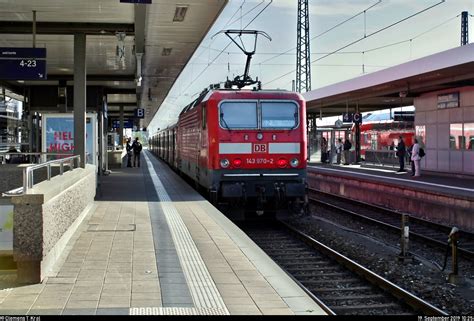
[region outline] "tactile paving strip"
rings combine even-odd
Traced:
[[[214,283],[186,226],[177,211],[156,172],[148,156],[144,153],[145,159],[147,163],[149,172],[157,193],[172,235],[175,246],[193,299],[196,309],[215,309],[223,312],[222,314],[229,314],[229,313]]]
[[[226,315],[228,314],[227,310],[223,310],[218,308],[196,308],[174,307],[142,307],[138,308],[130,308],[130,315]]]

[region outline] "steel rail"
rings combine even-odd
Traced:
[[[410,226],[416,226],[417,223],[422,228],[427,228],[446,233],[446,243],[411,230],[410,231],[410,237],[417,240],[426,241],[439,248],[445,249],[447,245],[448,236],[451,229],[450,227],[432,222],[406,214],[409,215]],[[357,213],[349,209],[314,198],[310,196],[309,200],[314,203],[317,203],[347,215],[351,215],[368,222],[372,224],[375,224],[399,233],[401,232],[401,227],[373,218],[363,214]],[[356,206],[361,206],[377,212],[383,215],[388,215],[389,217],[398,216],[401,223],[402,213],[375,205],[335,195],[309,188],[308,190],[312,193],[324,195],[326,197],[337,199],[343,202],[352,204]],[[474,260],[474,252],[459,246],[458,253],[464,257],[471,260]],[[464,235],[471,243],[474,239],[474,234],[465,231],[461,231],[461,239]]]
[[[378,287],[383,289],[403,301],[414,309],[422,312],[428,315],[436,315],[447,316],[448,314],[442,310],[439,309],[429,303],[385,279],[352,260],[339,253],[325,245],[317,241],[310,236],[302,232],[297,230],[293,227],[285,222],[279,221],[279,223],[299,239],[318,251],[334,259],[347,268]]]

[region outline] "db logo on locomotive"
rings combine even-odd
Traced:
[[[267,149],[267,144],[253,144],[253,152],[256,153],[267,153],[268,147]]]

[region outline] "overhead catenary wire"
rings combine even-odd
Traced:
[[[430,6],[415,13],[397,21],[389,25],[379,29],[365,36],[355,40],[321,57],[311,61],[311,64],[321,60],[326,58],[338,52],[359,42],[368,38],[397,25],[422,13],[427,11],[445,2],[445,0],[441,0],[435,4]],[[295,72],[296,69],[291,70],[291,71],[277,77],[264,84],[267,85]]]
[[[408,39],[403,40],[376,47],[372,48],[362,51],[340,51],[333,54],[359,54],[380,50],[389,47],[409,42],[418,38],[446,24],[459,17],[461,15],[459,14],[452,17],[439,24],[435,25],[435,26],[416,35]],[[286,51],[281,53],[269,52],[256,52],[255,55],[275,55],[279,56],[288,55],[290,56],[295,55],[295,52]],[[312,52],[311,55],[324,55],[332,52]],[[225,53],[232,55],[241,55],[241,52],[234,52],[228,51]],[[269,59],[258,63],[257,64],[269,65],[265,63],[274,58]],[[215,48],[206,47],[202,48],[209,49],[215,51],[222,51]]]
[[[234,18],[245,4],[246,2],[246,0],[242,0],[242,2],[238,8],[237,8],[229,19],[224,25],[223,27],[224,29],[229,25],[235,22],[235,21],[231,23],[230,21]],[[216,49],[211,48],[211,47],[213,40],[211,40],[210,43],[209,47],[203,46],[201,46],[201,48],[209,50],[208,55],[209,53],[208,61],[209,63],[210,59],[210,50],[214,50]],[[205,51],[204,50],[200,52],[194,59],[198,59],[202,56]],[[240,18],[236,20],[237,22]],[[246,14],[242,15],[245,16]]]
[[[201,47],[205,49],[220,51],[219,52],[218,56],[211,61],[210,60],[210,50],[209,53],[209,58],[207,63],[209,67],[215,60],[230,46],[232,42],[229,42],[222,50],[218,50],[210,47]],[[189,85],[184,89],[186,90],[199,78],[208,67],[206,67],[196,78],[191,81],[190,85]],[[258,4],[241,16],[242,17],[246,16],[248,14],[261,5],[264,1],[264,0],[262,2]],[[239,7],[234,13],[233,16],[234,16],[241,10],[243,6],[246,2],[246,0],[243,0],[243,1]],[[239,18],[229,24],[230,23],[226,23],[223,28],[225,29],[228,25],[231,25],[237,21],[241,19],[240,16]],[[195,59],[199,59],[204,51],[202,51]],[[249,23],[248,23],[246,27],[251,24],[250,23],[254,21],[253,20]],[[262,10],[262,11],[266,9],[266,7]],[[270,4],[271,2],[274,0],[271,0]]]
[[[354,19],[362,14],[367,11],[373,8],[382,2],[383,1],[379,0],[376,3],[370,6],[362,11],[359,12],[339,23],[322,32],[311,38],[311,40],[314,40],[328,33],[337,28]],[[296,47],[294,47],[280,54],[278,54],[274,57],[272,57],[260,62],[260,63],[264,63],[276,58],[289,52],[296,49]]]

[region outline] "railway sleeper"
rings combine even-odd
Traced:
[[[376,310],[386,309],[391,310],[400,311],[401,308],[399,304],[393,303],[377,303],[379,304],[367,305],[363,305],[333,306],[335,307],[330,306],[330,307],[337,315],[338,311],[347,313],[354,312],[362,312],[362,310],[371,310],[378,309]],[[366,314],[368,313],[363,313]]]
[[[325,272],[326,274],[326,271],[332,271],[334,272],[341,271],[341,268],[332,266],[326,266],[322,267],[316,266],[311,265],[311,267],[299,267],[287,268],[285,269],[289,272],[297,272],[314,271]]]
[[[330,277],[339,277],[347,275],[347,272],[338,272],[328,273],[326,272],[328,271],[311,269],[311,270],[300,271],[292,273],[294,277],[311,277],[313,276],[325,278]]]
[[[282,265],[286,267],[297,266],[315,266],[315,268],[321,268],[321,266],[333,265],[332,264],[331,262],[323,261],[307,261],[305,262],[290,262],[282,264]]]
[[[315,253],[307,250],[308,249],[294,250],[281,250],[279,249],[277,250],[265,248],[263,249],[270,255],[290,255],[294,257],[295,256],[308,255],[313,254]]]
[[[271,252],[287,252],[296,251],[300,252],[305,251],[307,252],[307,248],[304,248],[297,247],[293,248],[267,248],[265,249]]]
[[[351,291],[355,292],[360,291],[372,291],[374,288],[371,286],[356,286],[358,287],[340,288],[312,288],[309,290],[316,292],[316,293],[333,292],[344,292]]]
[[[320,295],[322,300],[323,299],[325,303],[329,303],[331,301],[353,300],[363,300],[378,299],[382,299],[386,298],[386,294],[361,294],[361,295],[335,296],[334,295],[328,296]]]
[[[363,284],[359,278],[353,277],[349,277],[345,278],[327,280],[323,280],[321,279],[315,280],[306,280],[301,282],[305,284],[326,284],[331,283],[329,284],[340,283],[345,285],[344,289],[345,288],[352,288],[356,286],[361,286],[359,285]],[[351,285],[347,284],[349,283],[354,283]]]
[[[287,254],[272,254],[272,255],[276,261],[287,261],[304,260],[308,260],[320,258],[320,256],[314,255],[294,256],[296,255],[290,256]]]

